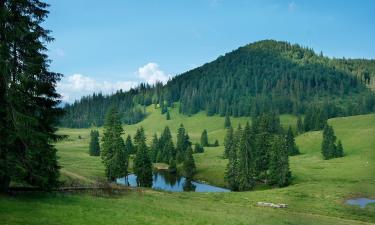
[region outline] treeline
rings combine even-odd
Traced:
[[[122,114],[122,120],[126,123],[134,123],[143,119],[145,115],[143,107],[153,104],[160,109],[162,114],[166,113],[166,118],[171,120],[168,109],[175,102],[179,102],[179,109],[180,113],[191,115],[203,110],[210,116],[216,114],[222,116],[254,116],[273,111],[277,111],[281,114],[290,113],[295,115],[307,113],[311,105],[322,107],[329,105],[332,110],[327,116],[331,117],[363,114],[375,111],[375,95],[366,87],[374,83],[375,71],[375,60],[358,60],[332,59],[316,54],[310,49],[284,42],[265,40],[245,46],[220,57],[214,61],[175,77],[165,85],[158,83],[152,86],[144,84],[127,92],[120,91],[110,96],[103,96],[99,94],[83,98],[75,103],[65,107],[67,114],[61,121],[61,126],[78,127],[87,127],[94,123],[99,126],[103,123],[104,114],[110,105],[116,105]]]
[[[295,155],[300,154],[294,140],[294,135],[290,127],[287,132],[281,127],[279,117],[275,112],[253,117],[251,127],[248,122],[243,129],[240,125],[235,132],[231,125],[227,130],[225,141],[224,157],[228,158],[228,162],[225,175],[225,179],[230,189],[236,191],[245,191],[253,189],[257,183],[263,183],[271,185],[276,185],[280,187],[286,186],[290,184],[292,176],[289,167],[289,155]]]

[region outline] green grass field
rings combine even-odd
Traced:
[[[333,126],[337,137],[343,142],[345,157],[327,161],[323,161],[320,153],[321,131],[309,132],[297,137],[296,141],[302,154],[290,158],[290,164],[293,175],[293,184],[285,188],[279,188],[236,193],[170,193],[144,189],[110,197],[97,197],[87,194],[69,194],[59,193],[24,195],[13,197],[0,196],[0,224],[303,224],[368,224],[375,223],[375,203],[363,209],[345,204],[346,199],[352,197],[368,197],[375,198],[375,114],[332,119],[328,122]],[[219,140],[221,146],[213,148],[206,148],[204,153],[194,155],[198,169],[197,179],[207,181],[213,185],[225,186],[223,177],[227,160],[222,159],[223,148],[222,144],[225,133],[223,128],[224,118],[215,116],[207,118],[203,112],[190,117],[178,114],[176,109],[170,111],[172,120],[168,121],[150,106],[148,118],[138,124],[124,127],[127,133],[134,134],[136,128],[142,125],[149,136],[156,132],[160,133],[166,124],[170,127],[174,137],[179,124],[183,123],[193,141],[197,142],[203,129],[207,129],[210,141]],[[60,133],[68,134],[71,138],[57,144],[58,153],[62,167],[62,180],[78,180],[83,183],[89,183],[102,178],[104,169],[99,157],[91,157],[87,155],[89,129],[60,129]],[[257,201],[265,201],[288,204],[288,209],[275,209],[256,207]],[[282,126],[295,125],[296,118],[289,115],[281,115]],[[244,124],[249,118],[233,118],[231,123],[235,126],[239,123]],[[80,134],[83,139],[77,139]]]

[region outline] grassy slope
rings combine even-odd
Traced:
[[[373,205],[364,209],[345,205],[345,199],[352,196],[364,196],[375,197],[375,174],[370,171],[375,171],[375,114],[333,119],[328,122],[334,126],[337,137],[343,141],[346,157],[327,161],[322,160],[320,154],[321,132],[310,132],[297,137],[296,141],[302,153],[300,156],[291,157],[290,162],[294,178],[294,184],[286,188],[237,193],[169,193],[150,191],[129,193],[122,197],[111,198],[71,195],[49,195],[13,198],[0,198],[0,218],[6,218],[5,223],[14,224],[50,224],[57,220],[59,224],[79,223],[113,224],[129,223],[180,224],[223,224],[227,223],[238,224],[301,224],[302,220],[306,224],[357,224],[356,219],[375,223],[375,209]],[[72,139],[58,144],[59,154],[66,175],[74,174],[76,178],[82,177],[92,180],[103,175],[103,167],[98,158],[87,156],[88,130],[61,129],[61,132],[70,134]],[[209,131],[210,140],[219,139],[221,144],[225,132],[222,128],[224,118],[216,117],[205,117],[203,113],[192,117],[179,115],[172,111],[172,121],[166,121],[159,112],[151,114],[142,124],[147,131],[161,131],[165,124],[170,124],[172,131],[176,130],[179,123],[183,122],[193,140],[197,141],[203,128]],[[217,148],[207,148],[205,153],[195,155],[198,171],[197,178],[219,185],[224,185],[223,176],[226,162],[221,157],[223,150],[221,146]],[[255,207],[257,201],[283,202],[289,204],[289,209],[279,210]],[[295,117],[283,116],[281,120],[285,123],[295,123]],[[138,125],[126,126],[126,131],[132,134]],[[232,119],[232,124],[244,123],[246,118]],[[81,140],[77,139],[78,135],[83,136]]]

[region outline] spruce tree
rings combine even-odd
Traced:
[[[230,126],[227,130],[226,136],[224,142],[224,158],[229,158],[229,154],[235,146],[234,139],[233,128]]]
[[[177,132],[177,138],[176,149],[177,153],[176,157],[177,163],[180,163],[184,161],[185,153],[185,146],[186,148],[185,140],[186,136],[185,135],[185,127],[184,129],[183,124],[181,124]]]
[[[231,123],[230,118],[228,114],[226,114],[225,118],[224,127],[227,128],[231,127]]]
[[[0,5],[0,113],[0,191],[6,191],[12,181],[22,182],[45,189],[55,188],[59,183],[59,167],[56,154],[56,150],[53,143],[61,138],[56,132],[56,125],[62,113],[62,109],[58,107],[60,95],[56,93],[56,85],[62,75],[50,71],[46,47],[53,39],[50,35],[50,31],[42,27],[44,21],[48,14],[48,4],[40,1],[25,0],[21,1],[7,1],[1,0]]]
[[[128,154],[125,148],[125,144],[121,136],[125,132],[123,130],[119,113],[116,107],[111,107],[107,113],[102,140],[102,146],[101,157],[105,166],[105,175],[109,181],[113,181],[117,178],[119,178],[127,175],[128,170]]]
[[[166,116],[166,120],[171,120],[171,117],[169,111],[167,111]]]
[[[247,123],[242,133],[240,138],[240,142],[238,148],[238,188],[240,191],[244,191],[249,190],[253,188],[255,184],[254,177],[254,155],[251,144],[251,129],[249,123]]]
[[[342,157],[344,156],[344,152],[343,147],[341,141],[342,140],[339,140],[336,148],[336,157]]]
[[[208,147],[209,145],[208,140],[208,136],[207,131],[208,130],[204,129],[201,135],[201,140],[200,138],[201,142],[201,145],[204,147]]]
[[[302,119],[300,115],[298,115],[297,122],[297,130],[298,134],[300,134],[304,133],[305,130]]]
[[[153,137],[152,142],[150,149],[151,153],[150,151],[150,160],[155,163],[158,162],[157,159],[157,157],[159,153],[159,147],[160,143],[159,142],[160,140],[158,138],[156,132]]]
[[[183,162],[183,168],[184,174],[187,180],[192,180],[193,177],[196,172],[196,167],[191,146],[189,146],[186,151],[186,153],[185,158]]]
[[[323,130],[323,138],[321,150],[323,157],[326,160],[330,159],[335,157],[336,151],[335,140],[336,142],[336,137],[334,134],[333,128],[327,124],[326,124]]]
[[[138,186],[145,187],[151,187],[152,185],[153,178],[152,177],[152,163],[149,157],[148,148],[146,144],[146,138],[144,133],[144,129],[142,127],[137,130],[135,137],[136,146],[137,150],[136,156],[134,160],[133,170],[135,175],[137,176],[137,182]]]
[[[276,185],[280,187],[283,187],[289,185],[291,181],[291,173],[289,169],[288,149],[287,146],[285,138],[282,137],[278,135],[274,138],[274,140],[272,144],[270,155],[269,176],[269,183],[272,185]]]
[[[168,171],[171,173],[176,173],[177,171],[177,169],[176,160],[172,158],[169,163]]]
[[[202,147],[199,143],[196,143],[195,146],[194,153],[203,153],[204,151],[203,145]]]
[[[294,135],[291,127],[289,125],[289,128],[287,132],[286,139],[286,143],[288,150],[289,155],[292,156],[300,154],[299,150],[295,143]]]
[[[135,154],[136,152],[135,153],[135,148],[132,142],[131,136],[129,135],[128,135],[125,142],[125,146],[126,150],[128,153],[129,154]]]
[[[100,152],[99,137],[99,132],[96,130],[91,130],[90,135],[89,151],[89,155],[92,156],[100,156]]]
[[[233,191],[237,191],[239,189],[238,178],[238,161],[236,147],[233,143],[233,145],[229,146],[227,155],[228,155],[228,162],[225,173],[225,180],[229,186],[227,187]]]

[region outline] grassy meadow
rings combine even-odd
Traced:
[[[345,200],[352,197],[375,197],[375,114],[330,119],[328,123],[333,126],[337,137],[343,142],[345,157],[326,161],[321,158],[320,148],[322,135],[321,131],[308,132],[295,138],[302,155],[290,157],[290,165],[293,176],[293,184],[284,188],[264,189],[248,192],[226,193],[172,193],[147,189],[142,189],[108,197],[85,194],[52,193],[38,194],[22,194],[15,197],[0,196],[0,224],[302,224],[375,224],[375,204],[371,204],[363,209],[345,204]],[[223,158],[224,118],[216,116],[208,117],[203,113],[192,116],[179,115],[177,109],[171,110],[171,120],[167,121],[157,108],[148,107],[149,116],[143,121],[137,124],[124,127],[126,134],[134,134],[137,127],[143,126],[149,139],[154,132],[161,133],[165,125],[170,126],[174,140],[178,126],[183,123],[193,142],[199,141],[202,130],[207,129],[210,142],[218,139],[221,146],[208,148],[201,154],[194,154],[198,171],[196,179],[206,181],[214,185],[225,186],[224,177],[226,162]],[[72,129],[60,128],[59,133],[70,135],[68,139],[56,144],[61,165],[62,180],[90,183],[103,178],[104,168],[99,157],[91,157],[87,154],[90,129]],[[256,206],[257,201],[264,201],[289,204],[287,209],[278,209],[264,208]],[[281,115],[281,123],[286,127],[290,125],[295,126],[296,117],[288,115]],[[239,123],[244,125],[248,118],[230,118],[234,127]],[[78,139],[79,134],[83,139]]]

